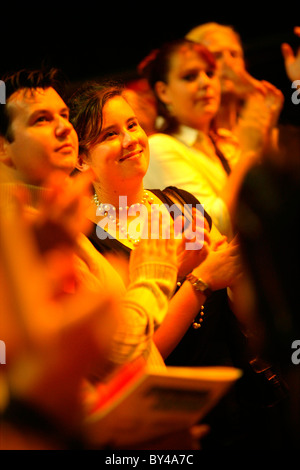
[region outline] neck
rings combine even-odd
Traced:
[[[235,99],[234,95],[224,95],[221,102],[218,113],[216,117],[216,124],[218,128],[223,128],[228,130],[233,131],[236,125],[239,109],[239,100]]]
[[[49,193],[49,189],[39,186],[28,184],[21,182],[18,181],[14,182],[7,182],[0,184],[0,198],[2,203],[8,203],[12,202],[15,198],[15,194],[16,188],[22,188],[22,199],[25,205],[35,208],[38,207],[39,203],[45,199]]]
[[[214,157],[216,156],[216,153],[215,148],[210,138],[208,133],[199,130],[198,133],[197,140],[195,144],[196,148],[197,148],[206,154],[207,156]]]
[[[95,192],[93,200],[93,205],[96,205],[98,209],[95,216],[105,217],[105,222],[106,226],[105,230],[121,241],[126,245],[131,246],[136,246],[139,242],[141,238],[144,226],[149,218],[148,207],[152,205],[154,201],[152,194],[147,191],[144,191],[143,187],[141,186],[139,191],[131,191],[126,194],[116,193],[105,195],[105,192],[101,191],[95,184]],[[141,227],[137,230],[136,226],[132,229],[130,226],[132,221],[133,221],[138,217],[139,221],[138,226]],[[130,208],[134,208],[133,213],[129,215]],[[102,201],[98,198],[102,196]],[[113,208],[109,207],[111,204]],[[111,222],[112,227],[109,226]]]
[[[198,125],[194,127],[197,131],[201,133],[208,134],[211,128],[212,122],[211,118],[210,120],[206,119],[201,122],[198,122]]]

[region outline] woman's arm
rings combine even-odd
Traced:
[[[161,354],[165,358],[169,355],[183,337],[206,300],[206,296],[202,292],[195,289],[190,282],[186,280],[170,301],[168,313],[160,326],[154,336],[154,340]],[[237,243],[235,239],[229,244],[223,240],[215,243],[205,260],[199,266],[193,270],[192,274],[201,279],[208,285],[212,291],[230,287],[234,282],[240,273],[241,267]]]

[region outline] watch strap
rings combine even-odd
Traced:
[[[200,292],[204,294],[206,297],[207,298],[211,296],[212,295],[212,291],[209,285],[202,280],[202,279],[197,277],[192,274],[188,274],[186,277],[186,281],[187,279],[192,285],[195,290]]]

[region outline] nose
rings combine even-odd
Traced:
[[[67,119],[61,116],[59,116],[57,120],[56,131],[57,138],[58,137],[64,137],[68,135],[71,131],[73,128],[73,127],[70,121]]]
[[[220,60],[221,66],[230,66],[231,63],[233,58],[231,52],[228,50],[224,50],[222,53],[221,59]]]
[[[134,133],[126,131],[124,131],[123,140],[123,147],[126,148],[130,147],[131,146],[135,146],[137,143],[137,138]]]
[[[208,87],[210,83],[210,79],[209,77],[205,71],[201,71],[198,77],[198,83],[199,87],[204,88]]]

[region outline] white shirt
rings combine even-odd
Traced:
[[[196,197],[210,216],[212,220],[221,233],[231,238],[232,234],[232,229],[230,217],[227,207],[224,202],[219,196],[219,194],[226,182],[228,176],[223,167],[218,157],[213,157],[193,147],[196,141],[198,133],[195,129],[190,128],[186,126],[181,126],[179,133],[172,136],[160,133],[154,134],[149,137],[150,155],[150,162],[147,174],[144,179],[145,187],[149,189],[163,189],[167,186],[175,186],[190,192]],[[225,154],[231,167],[236,163],[238,153],[237,149],[237,145],[234,139],[227,139],[228,131],[223,130],[218,133],[220,139],[219,146]]]

